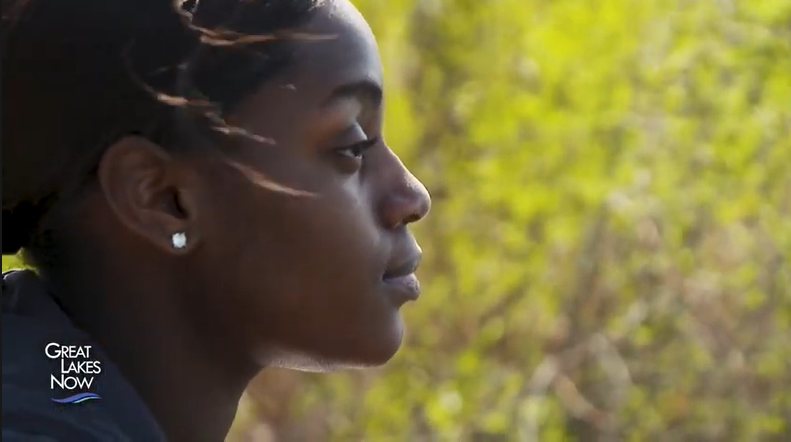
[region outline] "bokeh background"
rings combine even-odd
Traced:
[[[754,441],[791,440],[791,49],[791,0],[355,0],[377,34],[386,71],[386,138],[433,193],[433,213],[416,229],[426,257],[420,271],[425,296],[404,308],[409,331],[401,351],[382,369],[320,375],[274,370],[263,373],[244,396],[230,441]],[[14,265],[13,258],[3,257],[3,268]]]

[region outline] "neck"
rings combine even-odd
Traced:
[[[190,306],[181,300],[189,297],[173,295],[185,289],[167,281],[155,281],[111,269],[140,268],[139,262],[136,266],[102,265],[92,260],[73,259],[73,262],[95,262],[89,273],[70,268],[53,282],[66,309],[74,323],[93,337],[140,395],[164,431],[169,441],[223,441],[235,417],[238,403],[247,385],[258,369],[233,352],[221,338],[223,334],[207,321],[202,324],[189,315]],[[151,275],[166,273],[160,271],[147,273]],[[165,263],[151,263],[160,266]]]

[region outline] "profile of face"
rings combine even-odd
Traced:
[[[275,141],[269,144],[247,139],[228,155],[253,174],[299,193],[274,191],[218,159],[196,155],[182,161],[189,170],[177,197],[181,213],[173,228],[186,234],[187,246],[167,251],[179,264],[185,284],[189,285],[189,313],[234,351],[241,352],[260,363],[309,370],[378,365],[390,360],[401,344],[403,329],[399,308],[420,292],[414,274],[422,253],[408,228],[428,213],[431,199],[423,185],[410,173],[386,143],[382,131],[383,104],[382,69],[374,36],[360,13],[346,0],[324,1],[302,30],[328,39],[293,42],[293,62],[242,101],[227,118],[228,123]],[[105,183],[122,180],[130,174],[105,172]]]

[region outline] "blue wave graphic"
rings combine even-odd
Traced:
[[[101,397],[94,393],[86,392],[75,394],[75,395],[60,399],[52,398],[51,400],[58,403],[69,404],[76,404],[91,400],[101,399]]]

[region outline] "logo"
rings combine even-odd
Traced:
[[[59,362],[57,372],[50,375],[50,388],[57,397],[50,399],[54,402],[65,404],[77,404],[88,401],[101,399],[100,396],[90,391],[96,378],[101,372],[101,361],[91,359],[91,346],[62,345],[57,343],[48,343],[45,348],[45,355],[51,360]]]

